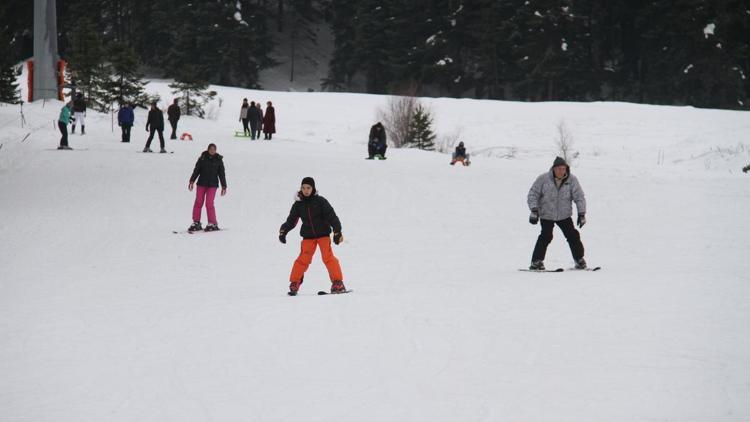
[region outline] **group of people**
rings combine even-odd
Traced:
[[[58,127],[61,133],[60,143],[58,147],[59,150],[69,150],[73,148],[69,147],[67,125],[72,123],[72,128],[71,133],[75,133],[77,123],[81,124],[81,135],[85,135],[85,120],[87,108],[85,100],[82,93],[74,93],[72,100],[65,104],[62,108],[59,115],[57,123]]]
[[[264,134],[264,140],[272,140],[272,135],[276,132],[275,127],[276,122],[275,111],[271,101],[267,101],[265,113],[262,109],[260,102],[251,101],[249,104],[248,99],[244,98],[241,106],[239,120],[243,126],[243,132],[244,136],[249,136],[253,140],[260,139],[261,130]]]

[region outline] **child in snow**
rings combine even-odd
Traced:
[[[198,231],[202,229],[201,222],[201,214],[203,205],[205,201],[207,211],[208,221],[205,231],[214,231],[219,230],[217,223],[214,201],[217,190],[220,182],[222,187],[221,192],[221,196],[226,195],[227,185],[225,175],[225,169],[222,156],[217,153],[217,149],[215,144],[211,143],[206,151],[203,152],[197,161],[189,182],[189,191],[192,191],[196,180],[198,186],[192,214],[193,223],[188,229],[189,232]]]
[[[572,218],[572,202],[575,202],[578,214],[577,223],[578,227],[582,228],[586,222],[586,203],[584,193],[576,177],[570,173],[570,168],[562,157],[556,157],[550,170],[537,178],[530,190],[527,198],[528,206],[531,211],[529,219],[530,223],[535,225],[541,218],[541,233],[538,238],[533,252],[530,270],[545,270],[543,262],[547,248],[553,237],[553,229],[556,224],[562,231],[568,242],[575,264],[575,269],[586,269],[587,265],[584,259],[584,247],[580,239],[580,234],[575,228]]]
[[[58,148],[60,150],[68,150],[73,149],[68,146],[68,137],[67,126],[70,122],[71,118],[71,108],[69,104],[67,104],[62,107],[58,120],[58,127],[61,133],[61,137],[60,144]]]
[[[454,165],[458,162],[460,162],[465,166],[469,165],[469,156],[466,152],[466,150],[463,142],[459,142],[458,146],[456,148],[450,165]]]
[[[134,123],[134,116],[133,105],[126,103],[124,103],[118,112],[118,124],[121,128],[122,133],[122,137],[121,142],[128,143],[130,142],[131,129]]]
[[[328,201],[317,193],[314,178],[306,177],[302,180],[301,188],[286,220],[281,226],[279,236],[280,242],[286,244],[286,234],[297,225],[298,220],[302,219],[302,226],[300,232],[302,238],[301,251],[293,266],[290,277],[289,295],[296,295],[303,281],[304,274],[312,261],[316,248],[320,247],[323,261],[328,271],[331,283],[331,293],[345,293],[346,289],[343,283],[343,276],[339,261],[333,254],[330,234],[333,229],[333,242],[337,245],[343,242],[343,235],[341,231],[341,223],[334,210]]]

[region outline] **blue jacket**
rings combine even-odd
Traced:
[[[134,113],[132,108],[125,106],[120,109],[118,113],[118,123],[121,125],[125,124],[133,126],[134,122]]]

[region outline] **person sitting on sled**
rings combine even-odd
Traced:
[[[312,261],[316,249],[320,247],[322,259],[328,271],[331,283],[331,293],[346,293],[346,289],[343,283],[343,275],[338,259],[334,256],[331,245],[331,234],[333,230],[333,242],[337,245],[343,242],[343,237],[340,221],[333,208],[328,201],[317,193],[314,179],[306,176],[302,181],[300,190],[286,220],[280,227],[279,238],[280,242],[286,244],[286,234],[297,226],[298,220],[302,221],[300,232],[302,238],[301,251],[293,266],[290,277],[289,295],[296,295],[303,281],[304,275]]]
[[[461,162],[464,166],[468,166],[470,164],[469,157],[467,153],[463,142],[461,141],[456,148],[453,154],[452,159],[450,165],[454,165],[458,162]]]
[[[382,159],[385,159],[385,154],[387,149],[386,132],[381,122],[379,122],[371,127],[368,139],[368,159],[373,159],[377,156]]]

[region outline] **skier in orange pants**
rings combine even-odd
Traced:
[[[327,200],[317,194],[314,178],[307,177],[302,180],[301,188],[286,220],[280,227],[279,240],[285,244],[287,233],[296,227],[298,221],[302,219],[302,226],[299,232],[303,238],[301,246],[301,251],[293,266],[290,277],[289,295],[296,295],[303,281],[304,275],[311,262],[316,249],[320,247],[323,261],[327,268],[332,285],[331,293],[345,293],[346,289],[343,283],[343,276],[338,259],[334,256],[331,245],[331,235],[333,231],[333,242],[337,245],[344,241],[340,221],[333,208]]]

